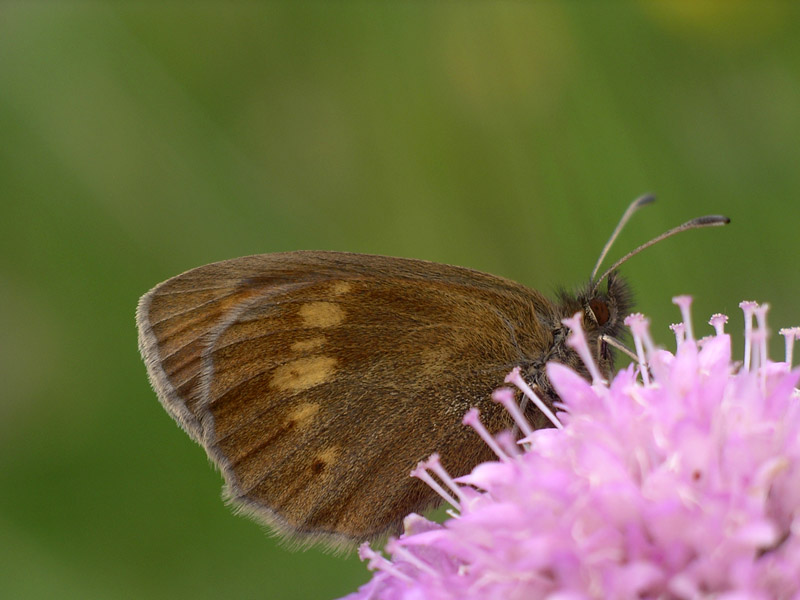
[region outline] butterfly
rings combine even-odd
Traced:
[[[439,496],[408,473],[435,452],[451,474],[462,475],[494,455],[472,430],[462,425],[462,416],[475,405],[490,433],[512,428],[511,417],[489,398],[514,366],[550,407],[558,399],[543,369],[548,361],[562,362],[588,377],[584,364],[566,344],[568,330],[561,320],[582,313],[583,327],[601,372],[609,376],[614,363],[610,342],[619,337],[623,319],[631,307],[630,287],[616,271],[619,264],[640,250],[678,232],[728,222],[725,217],[701,217],[669,231],[632,252],[599,277],[594,277],[606,252],[631,213],[654,198],[646,195],[632,203],[605,248],[588,283],[575,293],[560,292],[555,301],[516,282],[474,270],[419,260],[340,252],[300,251],[240,257],[195,268],[157,285],[140,299],[137,312],[139,345],[151,383],[164,407],[193,440],[202,445],[225,479],[225,497],[242,512],[255,517],[296,545],[319,543],[336,550],[399,532],[405,515],[434,506]],[[549,426],[545,416],[529,407],[525,413],[534,428]]]

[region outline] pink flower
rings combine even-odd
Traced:
[[[724,333],[725,316],[712,316],[715,335],[696,341],[689,317],[690,298],[677,298],[684,320],[676,330],[678,346],[674,354],[654,348],[644,316],[632,314],[625,322],[632,330],[639,363],[620,371],[608,385],[597,377],[592,384],[562,364],[550,363],[546,370],[565,407],[558,415],[563,428],[532,431],[513,404],[511,390],[498,390],[494,396],[508,407],[526,437],[518,447],[508,435],[489,436],[473,409],[465,419],[495,450],[499,461],[479,465],[468,475],[453,481],[436,457],[421,465],[415,474],[438,486],[458,512],[441,526],[413,513],[406,518],[404,535],[387,543],[388,559],[364,544],[359,552],[375,572],[374,578],[348,599],[501,599],[712,598],[729,600],[800,598],[800,407],[797,388],[800,370],[791,371],[791,348],[799,329],[780,330],[787,340],[787,362],[769,362],[766,353],[766,307],[745,302],[747,345],[743,366],[732,362],[730,337]]]

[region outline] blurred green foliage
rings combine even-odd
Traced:
[[[742,331],[737,303],[743,298],[771,301],[773,328],[797,324],[800,168],[800,31],[794,2],[734,3],[708,2],[195,3],[3,3],[0,9],[0,370],[3,384],[0,413],[0,596],[15,598],[332,598],[354,589],[369,576],[358,559],[287,551],[252,522],[232,515],[219,499],[220,478],[158,405],[138,356],[133,316],[137,298],[154,284],[193,266],[238,255],[296,249],[336,249],[423,258],[491,271],[546,291],[583,281],[620,213],[632,198],[646,191],[658,192],[660,203],[637,216],[611,258],[671,226],[703,213],[727,213],[734,221],[726,230],[694,232],[651,249],[622,268],[638,289],[638,308],[653,317],[657,339],[669,344],[668,323],[679,317],[669,298],[678,293],[694,294],[698,328],[716,310],[731,314],[731,332]]]

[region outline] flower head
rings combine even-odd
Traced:
[[[596,376],[591,383],[564,365],[549,363],[546,371],[564,406],[558,417],[563,428],[532,431],[513,401],[511,390],[497,390],[494,398],[507,406],[525,437],[518,446],[508,434],[492,436],[482,428],[476,410],[464,418],[493,448],[499,460],[479,465],[468,475],[452,480],[436,457],[420,465],[414,474],[436,486],[457,512],[441,526],[418,515],[408,515],[403,536],[386,544],[390,560],[364,544],[359,553],[377,573],[350,599],[487,599],[544,598],[563,600],[598,598],[794,598],[800,595],[800,406],[796,391],[800,370],[791,371],[791,346],[800,329],[781,330],[787,341],[786,362],[769,362],[766,347],[766,307],[744,302],[747,342],[743,365],[732,363],[730,338],[724,331],[726,316],[711,317],[714,335],[696,341],[689,317],[690,298],[678,297],[684,323],[675,329],[679,347],[672,353],[657,349],[649,336],[646,319],[639,314],[628,317],[640,363],[621,370],[609,384]],[[580,352],[581,335],[574,342]]]

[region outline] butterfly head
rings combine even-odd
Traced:
[[[630,286],[624,278],[616,272],[612,272],[607,278],[605,286],[598,288],[594,282],[589,283],[576,293],[558,292],[558,306],[559,320],[571,317],[576,313],[582,313],[582,326],[594,359],[603,374],[607,376],[611,373],[613,366],[613,352],[606,340],[610,338],[618,338],[623,332],[623,320],[629,313],[633,305],[633,294]],[[556,325],[557,329],[554,336],[560,357],[565,363],[588,376],[585,366],[577,354],[565,345],[569,330],[566,326],[560,328]]]
[[[599,256],[587,285],[576,293],[559,292],[555,318],[551,322],[552,341],[544,359],[564,363],[589,378],[589,373],[581,358],[567,344],[568,328],[560,322],[578,313],[583,314],[582,325],[595,362],[604,376],[609,377],[613,370],[613,354],[609,340],[616,340],[622,332],[623,320],[628,314],[633,304],[631,288],[618,273],[618,267],[645,249],[678,233],[699,228],[725,225],[731,221],[722,215],[712,215],[696,218],[669,230],[632,250],[598,276],[599,268],[616,238],[631,216],[640,208],[655,201],[653,195],[645,195],[633,201],[623,215]],[[550,385],[540,366],[537,378],[541,381],[534,381],[551,400],[556,400],[557,396]]]
[[[639,246],[618,260],[602,274],[598,275],[599,268],[619,233],[630,218],[639,208],[653,202],[653,195],[645,195],[633,201],[626,211],[600,254],[587,285],[576,293],[559,292],[554,314],[549,315],[545,320],[550,336],[545,344],[544,353],[532,361],[524,370],[529,383],[538,387],[541,393],[551,402],[557,401],[558,397],[546,376],[545,364],[550,361],[562,363],[590,379],[588,370],[577,353],[566,344],[569,330],[561,321],[578,313],[583,314],[582,325],[594,360],[604,377],[610,377],[613,370],[613,352],[608,340],[616,340],[622,331],[623,321],[633,304],[631,289],[627,283],[618,273],[618,267],[643,250],[678,233],[699,228],[724,225],[731,221],[725,216],[711,215],[693,219],[658,236]]]

